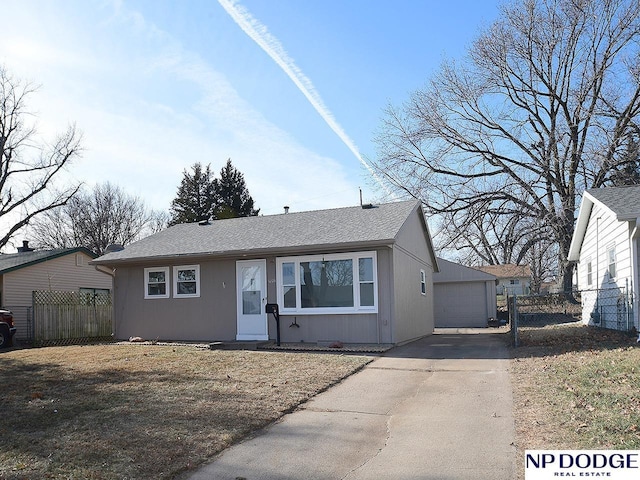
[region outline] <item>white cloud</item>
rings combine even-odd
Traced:
[[[263,49],[269,56],[287,75],[327,124],[366,169],[376,181],[390,196],[394,196],[361,155],[359,149],[337,121],[334,115],[325,104],[312,82],[303,72],[289,55],[279,40],[270,33],[267,27],[251,15],[251,13],[236,0],[217,0],[243,31]]]
[[[279,213],[286,204],[297,210],[340,206],[357,203],[357,186],[337,161],[306,149],[288,134],[269,122],[240,96],[222,73],[196,53],[185,50],[179,41],[146,20],[141,13],[129,10],[126,5],[115,2],[100,25],[87,24],[81,26],[66,24],[64,7],[74,9],[72,4],[44,12],[35,8],[39,2],[31,4],[30,15],[50,15],[38,21],[55,26],[56,35],[35,32],[26,40],[16,33],[27,27],[15,24],[0,42],[0,58],[10,70],[44,85],[34,99],[39,116],[40,131],[47,135],[63,130],[68,121],[75,121],[84,134],[85,154],[71,171],[71,177],[92,184],[109,181],[142,198],[153,208],[167,209],[176,192],[184,169],[196,162],[210,163],[217,173],[228,157],[245,176],[249,190],[263,213]],[[108,48],[112,40],[118,45]]]

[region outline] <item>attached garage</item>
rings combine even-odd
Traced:
[[[439,258],[438,263],[440,271],[434,274],[434,304],[435,328],[471,328],[486,327],[489,318],[496,318],[496,276]]]

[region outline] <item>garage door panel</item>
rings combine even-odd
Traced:
[[[435,327],[487,327],[487,296],[484,282],[461,282],[457,283],[434,284],[434,303]]]

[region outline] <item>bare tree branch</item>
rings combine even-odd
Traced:
[[[377,138],[378,158],[372,162],[379,173],[396,187],[423,201],[430,215],[443,215],[445,232],[440,237],[441,245],[469,251],[485,262],[525,261],[530,253],[553,243],[543,251],[557,251],[560,279],[566,289],[571,287],[572,265],[566,259],[573,231],[576,206],[583,189],[604,185],[630,161],[628,139],[640,123],[640,4],[635,0],[526,0],[503,6],[501,17],[474,42],[464,63],[446,62],[425,88],[416,91],[402,107],[389,107]]]
[[[72,184],[60,190],[54,189],[54,182],[60,174],[81,152],[81,135],[73,124],[49,146],[37,141],[35,127],[27,123],[29,115],[26,105],[29,96],[37,90],[32,84],[16,80],[0,65],[0,219],[3,223],[3,232],[0,238],[0,248],[4,247],[15,233],[27,225],[37,215],[65,204],[77,193],[79,185]]]

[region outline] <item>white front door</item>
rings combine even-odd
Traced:
[[[248,261],[237,261],[236,266],[237,292],[237,340],[268,340],[268,321],[265,309],[267,293],[266,288],[266,260],[250,260]]]

